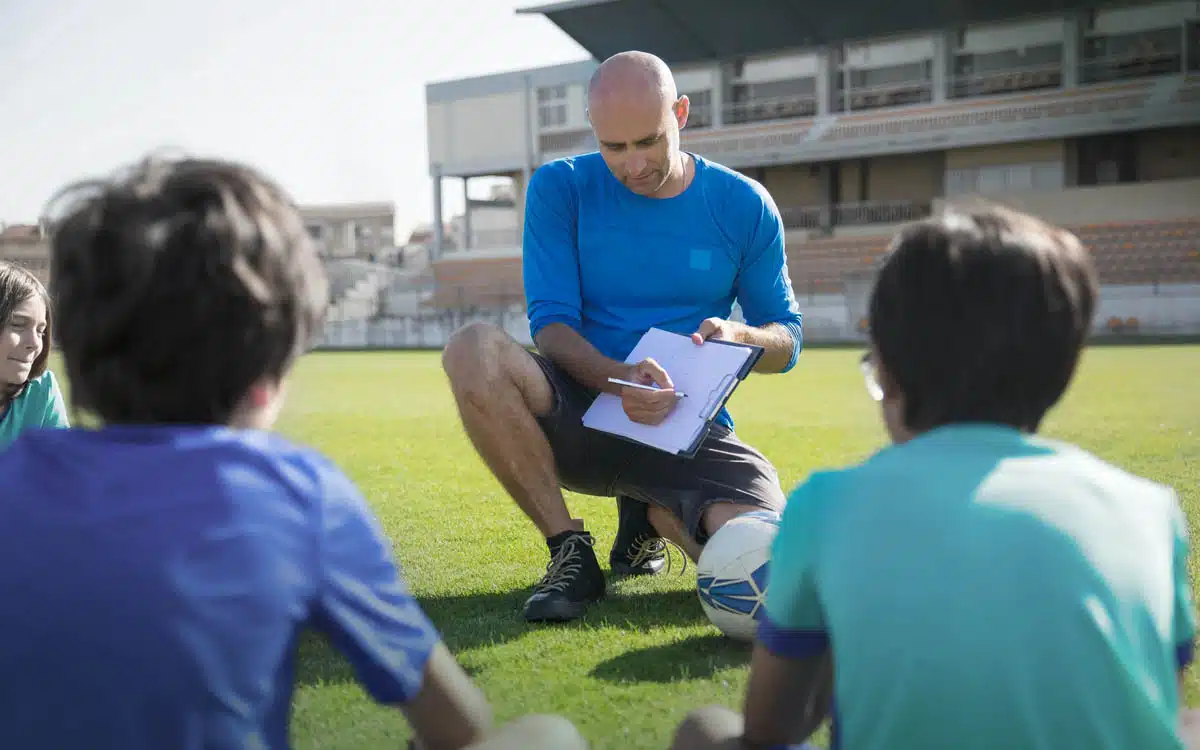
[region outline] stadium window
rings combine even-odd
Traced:
[[[816,112],[816,77],[802,77],[768,81],[736,84],[731,88],[732,100],[729,107],[729,120],[732,124],[789,119],[814,116]]]
[[[711,99],[711,91],[707,90],[681,93],[689,98],[689,114],[687,126],[693,128],[702,128],[711,127],[713,123],[713,117]]]
[[[1183,36],[1180,32],[1180,26],[1115,34],[1089,36],[1085,41],[1080,76],[1081,83],[1099,83],[1134,78],[1141,78],[1182,72],[1183,52]]]
[[[959,54],[955,56],[950,96],[958,98],[974,97],[1058,87],[1062,84],[1063,47],[1062,43],[1049,43],[1017,49],[1009,49],[992,52],[971,54]]]
[[[539,128],[552,128],[565,126],[567,122],[567,88],[564,84],[547,87],[541,87],[537,89],[538,112],[538,120]]]
[[[932,101],[932,60],[923,60],[915,62],[872,68],[854,69],[850,71],[850,110],[856,110],[908,105]]]

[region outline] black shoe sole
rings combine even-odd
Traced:
[[[622,576],[651,576],[661,574],[666,568],[666,563],[665,558],[636,566],[632,566],[627,563],[610,560],[610,568],[615,575]]]
[[[590,606],[599,602],[604,597],[601,595],[595,599],[584,601],[570,601],[559,599],[548,601],[541,601],[532,606],[527,605],[523,614],[525,620],[530,623],[563,622],[573,621],[582,618]]]

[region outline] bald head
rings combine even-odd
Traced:
[[[678,96],[672,73],[666,63],[655,55],[637,51],[617,53],[600,64],[592,76],[588,88],[589,109],[593,109],[610,100],[638,101],[666,106],[675,101]]]
[[[629,189],[641,195],[666,197],[677,194],[685,183],[686,173],[680,153],[680,129],[685,126],[689,110],[688,99],[678,96],[671,70],[662,59],[648,53],[633,51],[618,54],[605,60],[593,74],[588,86],[588,117],[601,154],[612,173]]]

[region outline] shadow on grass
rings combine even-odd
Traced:
[[[751,644],[735,641],[718,634],[691,637],[671,643],[627,652],[598,665],[591,672],[592,677],[614,683],[646,682],[667,683],[682,680],[710,678],[721,670],[748,665],[751,652]]]
[[[451,653],[463,653],[477,648],[501,644],[542,629],[591,629],[607,627],[643,632],[665,626],[692,626],[706,621],[694,590],[641,593],[629,593],[611,589],[608,598],[592,608],[584,619],[572,623],[554,624],[531,624],[524,621],[521,609],[530,592],[526,589],[499,594],[482,594],[442,597],[420,597],[421,606],[441,633]],[[296,665],[296,678],[298,686],[353,682],[356,678],[349,664],[321,634],[307,632],[300,642]]]

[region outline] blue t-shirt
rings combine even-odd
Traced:
[[[780,657],[805,657],[832,646],[835,675],[835,747],[848,749],[927,750],[931,748],[1151,750],[1179,749],[1177,670],[1191,660],[1196,621],[1187,569],[1189,531],[1173,491],[1114,467],[1073,446],[994,426],[961,425],[941,428],[883,450],[856,468],[815,474],[790,496],[774,546],[761,642]]]
[[[20,395],[10,403],[4,413],[0,415],[0,451],[4,448],[26,429],[37,428],[64,428],[70,426],[63,397],[54,374],[48,370],[40,376],[30,381]]]
[[[199,427],[113,427],[98,431],[54,430],[27,432],[0,457],[0,651],[0,748],[120,748],[124,750],[286,748],[295,651],[302,629],[322,630],[349,660],[367,691],[380,703],[405,704],[420,690],[427,660],[439,637],[400,577],[388,540],[353,484],[322,456],[266,433]]]
[[[612,174],[599,152],[548,162],[532,175],[526,194],[522,273],[532,336],[551,323],[568,324],[607,357],[623,362],[646,331],[653,327],[690,336],[706,317],[729,318],[736,300],[748,325],[783,324],[794,338],[793,356],[786,369],[793,367],[802,347],[801,318],[787,269],[784,224],[772,198],[760,184],[732,170],[694,155],[695,171],[691,184],[677,197],[662,199],[640,196],[622,185]]]

